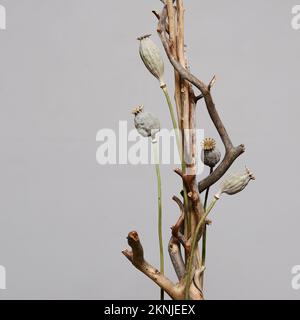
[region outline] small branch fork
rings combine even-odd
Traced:
[[[178,205],[181,213],[179,218],[176,224],[171,228],[172,232],[172,237],[176,239],[184,248],[186,251],[187,252],[188,250],[187,241],[183,233],[182,233],[184,222],[184,206],[180,199],[175,196],[174,195],[173,199]]]
[[[133,231],[128,234],[127,241],[128,239],[128,244],[131,248],[131,250],[127,250],[121,251],[124,255],[134,266],[148,277],[153,281],[169,295],[172,299],[177,300],[183,300],[184,296],[185,282],[182,280],[175,284],[165,276],[160,273],[157,269],[147,262],[144,258],[144,251],[137,232]],[[203,300],[202,291],[201,293],[193,283],[191,289],[191,297],[195,300]]]
[[[127,259],[139,270],[152,280],[168,294],[172,299],[177,300],[183,298],[183,289],[182,285],[176,285],[170,280],[159,272],[157,269],[147,262],[145,261],[143,248],[138,235],[137,231],[133,231],[128,234],[127,241],[132,250],[125,250],[122,252]]]
[[[210,117],[224,145],[225,153],[223,160],[213,172],[197,184],[195,171],[191,170],[189,174],[182,169],[174,169],[175,173],[181,177],[188,199],[188,204],[174,195],[173,199],[181,212],[176,224],[171,228],[171,236],[168,246],[170,258],[179,282],[175,284],[144,259],[144,251],[137,232],[130,232],[127,239],[131,250],[126,250],[122,252],[133,265],[153,281],[173,299],[178,300],[186,298],[187,289],[189,293],[189,298],[193,300],[203,300],[202,278],[205,268],[201,263],[198,249],[192,259],[192,274],[188,274],[188,264],[193,236],[198,223],[205,213],[200,197],[201,193],[214,184],[222,177],[240,155],[246,151],[244,145],[234,146],[220,117],[216,108],[211,94],[211,90],[216,81],[215,75],[208,85],[207,85],[190,72],[184,50],[184,15],[183,0],[176,0],[176,7],[174,7],[174,0],[160,0],[165,5],[161,13],[152,11],[158,20],[157,31],[169,60],[175,70],[175,97],[179,127],[183,137],[182,145],[186,144],[184,129],[195,130],[196,104],[203,98]],[[190,145],[186,150],[187,156],[195,162],[196,139],[194,133],[188,141]],[[193,86],[201,92],[198,96],[194,95]],[[185,255],[184,259],[181,250],[182,245]],[[210,220],[206,220],[206,224],[210,224]],[[201,235],[196,242],[197,246]],[[186,228],[188,223],[191,228]]]

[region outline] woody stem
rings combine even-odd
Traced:
[[[174,108],[168,92],[167,86],[165,84],[161,86],[161,88],[165,96],[169,109],[174,131],[175,131],[175,135],[177,146],[181,161],[181,165],[183,173],[187,172],[186,171],[186,165],[184,157],[184,152],[180,142],[178,126],[174,111]],[[185,207],[185,211],[189,210],[188,209],[188,198],[186,189],[184,185],[183,184],[184,203]],[[187,217],[187,225],[189,225],[189,217]]]
[[[206,223],[206,219],[209,214],[214,207],[216,203],[219,199],[215,197],[214,198],[202,217],[199,222],[195,230],[192,241],[190,255],[188,259],[187,266],[186,286],[185,289],[185,299],[188,300],[189,298],[189,291],[191,283],[192,277],[193,258],[194,258],[195,251],[199,236],[200,232],[202,228],[205,224]]]

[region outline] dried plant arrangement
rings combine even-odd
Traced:
[[[245,145],[234,146],[230,137],[217,111],[211,92],[216,80],[215,76],[207,85],[190,71],[185,49],[184,30],[184,0],[161,0],[163,7],[161,12],[152,11],[158,21],[157,31],[168,59],[174,69],[175,88],[174,103],[170,97],[167,85],[164,80],[164,63],[161,52],[149,35],[138,38],[140,43],[139,50],[141,58],[145,66],[158,81],[169,109],[171,119],[176,136],[176,141],[181,161],[181,167],[174,170],[179,177],[178,195],[172,197],[179,209],[178,219],[172,228],[168,248],[169,255],[179,282],[174,283],[165,276],[164,263],[164,250],[162,231],[161,179],[157,153],[158,143],[157,135],[160,129],[159,120],[141,107],[134,109],[134,124],[141,136],[150,138],[152,143],[157,177],[158,195],[158,227],[160,258],[160,271],[145,260],[143,247],[137,232],[133,231],[128,234],[128,244],[130,248],[122,252],[131,263],[160,287],[160,299],[164,300],[164,292],[173,300],[204,300],[203,283],[206,264],[206,239],[207,227],[210,223],[208,217],[223,194],[233,195],[243,190],[254,177],[247,167],[243,173],[226,176],[220,186],[219,190],[209,202],[209,188],[220,181],[236,159],[245,151]],[[210,174],[197,182],[196,167],[197,163],[196,150],[200,142],[196,140],[196,114],[197,104],[203,101],[212,122],[224,146],[225,153],[223,158],[214,139],[207,137],[202,142],[202,161],[210,170]]]

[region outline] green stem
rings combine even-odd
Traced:
[[[174,111],[174,109],[169,95],[168,90],[166,85],[165,84],[162,88],[164,94],[168,105],[171,118],[173,126],[174,132],[175,130],[175,135],[178,151],[181,156],[181,154],[182,152],[180,142],[178,126]],[[181,158],[182,160],[182,155]]]
[[[157,180],[158,198],[158,235],[159,241],[160,261],[160,270],[161,274],[164,274],[164,251],[163,246],[162,225],[162,197],[161,182],[161,178],[159,162],[158,151],[158,144],[156,140],[152,140],[154,156]],[[164,291],[162,288],[160,291],[160,299],[164,301]]]
[[[210,188],[209,186],[206,190],[204,205],[204,210],[206,211],[207,204],[208,198]],[[210,167],[210,175],[212,174],[214,170],[213,167]]]
[[[201,266],[204,267],[206,263],[206,253],[207,235],[207,226],[205,223],[204,229],[202,241],[202,253]],[[204,211],[206,211],[208,198],[210,188],[208,187],[206,190],[204,205]],[[203,288],[204,278],[204,273],[203,271],[202,278],[202,286]],[[210,170],[210,174],[214,173],[213,172],[213,167],[211,167]]]
[[[198,243],[198,239],[201,229],[206,222],[206,219],[209,214],[214,207],[216,203],[219,199],[215,197],[214,198],[202,217],[199,222],[194,233],[192,241],[190,255],[188,259],[187,268],[186,282],[185,293],[185,299],[188,300],[189,298],[189,291],[191,282],[191,278],[193,263],[194,255],[197,243]]]
[[[207,227],[205,224],[204,229],[202,241],[202,253],[201,266],[205,266],[206,262],[206,250],[207,234]],[[203,279],[203,276],[202,277]]]

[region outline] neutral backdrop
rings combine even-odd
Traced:
[[[128,232],[135,229],[140,233],[148,260],[158,266],[158,249],[156,227],[156,189],[154,168],[150,165],[128,165],[100,166],[96,160],[96,133],[103,128],[118,130],[118,120],[127,120],[132,127],[131,107],[141,104],[160,117],[163,127],[171,127],[167,108],[157,82],[145,69],[139,58],[137,36],[152,32],[157,43],[156,22],[150,10],[162,8],[159,0],[106,1],[92,0],[1,0],[7,11],[7,30],[0,33],[0,262],[7,270],[7,290],[0,290],[0,299],[157,299],[160,293],[153,283],[133,268],[120,252],[127,247],[126,238]],[[291,28],[293,0],[227,0],[193,1],[186,1],[186,41],[192,71],[207,83],[215,73],[218,79],[213,92],[217,106],[235,144],[244,143],[248,149],[229,172],[241,171],[246,163],[258,177],[245,191],[233,197],[224,196],[211,217],[214,224],[209,228],[207,266],[205,282],[206,299],[300,299],[300,292],[291,289],[292,267],[300,263],[299,246],[300,238],[299,160],[300,32]],[[169,237],[170,227],[178,217],[178,210],[170,198],[179,191],[180,181],[172,172],[172,165],[162,167],[165,244]],[[199,104],[198,127],[220,142],[203,105]],[[167,66],[167,80],[172,90],[172,69]],[[176,278],[166,255],[168,277]]]

